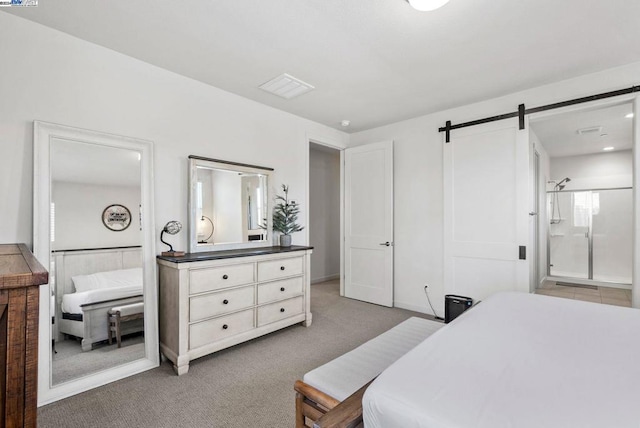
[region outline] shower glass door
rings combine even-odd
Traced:
[[[633,243],[632,224],[633,200],[632,189],[614,189],[610,190],[593,191],[593,226],[592,230],[593,240],[593,279],[598,281],[631,284],[632,275],[632,247]]]
[[[549,192],[547,196],[549,219],[549,276],[592,280],[630,285],[632,274],[632,190],[628,188],[588,191],[569,191]]]
[[[589,279],[590,275],[589,262],[589,234],[591,217],[590,202],[590,192],[565,192],[560,191],[548,193],[548,202],[550,223],[549,228],[549,275],[559,277],[567,277],[585,279]]]

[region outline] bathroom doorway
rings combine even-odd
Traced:
[[[545,163],[542,167],[546,180],[546,220],[540,222],[541,233],[546,233],[546,259],[541,264],[546,274],[546,280],[570,286],[630,290],[622,294],[615,294],[631,301],[633,254],[633,183],[634,179],[633,160],[633,103],[627,101],[587,108],[577,109],[531,121],[531,131],[535,136]]]

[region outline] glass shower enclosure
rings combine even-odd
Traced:
[[[599,282],[622,284],[631,284],[632,272],[632,247],[633,243],[632,214],[632,188],[616,188],[612,189],[565,191],[547,192],[547,203],[549,223],[548,236],[548,275],[552,277],[569,278]]]

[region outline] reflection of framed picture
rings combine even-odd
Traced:
[[[117,204],[113,204],[105,208],[102,214],[102,219],[104,226],[113,231],[122,231],[128,228],[131,222],[131,214],[128,208],[122,205]]]

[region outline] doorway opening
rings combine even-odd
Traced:
[[[544,187],[544,204],[537,223],[542,235],[546,237],[546,245],[538,251],[540,273],[543,277],[538,290],[543,294],[555,293],[560,296],[625,306],[631,306],[633,259],[634,198],[633,193],[634,170],[633,165],[633,105],[629,100],[592,107],[583,108],[544,117],[530,122],[530,132],[537,144]]]
[[[341,150],[309,141],[309,216],[308,227],[309,245],[315,247],[311,256],[311,267],[310,278],[312,284],[323,282],[340,280],[341,266]]]

